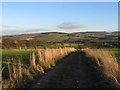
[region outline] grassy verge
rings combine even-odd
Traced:
[[[39,77],[46,73],[48,70],[49,69],[55,66],[58,61],[62,58],[66,56],[70,53],[76,51],[74,48],[60,48],[58,49],[46,49],[43,51],[38,50],[36,54],[36,52],[32,52],[32,56],[31,54],[28,60],[27,58],[26,60],[29,64],[28,66],[23,64],[23,63],[21,62],[25,60],[21,60],[23,59],[19,57],[17,60],[9,59],[5,62],[6,66],[3,70],[4,74],[2,75],[3,79],[2,84],[4,89],[5,88],[13,88],[20,87],[20,88],[26,85],[32,81],[36,80]]]
[[[97,88],[118,88],[120,84],[119,83],[119,77],[120,79],[119,74],[120,76],[119,70],[118,63],[116,59],[109,53],[102,50],[96,50],[88,49],[90,50],[86,50],[82,51],[83,57],[86,61],[87,65],[88,63],[89,68],[91,71],[93,75],[92,74],[93,78],[93,80],[94,78],[96,83],[95,86]]]

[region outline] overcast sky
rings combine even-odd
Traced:
[[[56,31],[63,32],[74,32],[93,31],[117,31],[118,29],[118,3],[116,2],[3,2],[2,5],[2,25],[0,25],[1,28],[2,26],[3,35],[11,35],[27,33],[31,33],[48,32],[58,32]]]

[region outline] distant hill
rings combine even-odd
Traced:
[[[105,34],[110,33],[108,32],[75,32],[75,34],[102,34],[100,33]]]
[[[115,32],[111,32],[114,33],[120,33],[120,31],[113,31]]]
[[[108,40],[110,37],[115,37],[113,38],[117,37],[116,34],[117,36],[116,32],[77,32],[71,33],[57,32],[45,32],[43,33],[36,33],[28,34],[14,35],[7,35],[2,37],[3,40],[8,39],[12,39],[17,40],[15,39],[24,40],[29,40],[36,39],[46,41],[67,41],[65,40],[69,41],[73,41],[86,40],[84,39],[89,40],[91,39],[91,41],[94,37],[94,40],[97,40],[98,37],[98,39],[101,38],[99,39],[107,37]]]
[[[37,39],[50,41],[54,39],[55,41],[61,39],[67,35],[67,33],[57,32],[47,32],[43,33],[38,33],[28,34],[14,35],[10,35],[2,36],[3,41],[5,39],[27,39],[25,38],[29,39],[27,38],[33,38]]]

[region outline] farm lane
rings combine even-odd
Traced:
[[[39,80],[32,85],[31,85],[30,89],[35,88],[91,88],[95,85],[92,84],[94,84],[94,80],[92,80],[90,76],[91,76],[90,71],[88,71],[86,63],[85,63],[83,58],[82,60],[82,56],[80,52],[80,51],[78,51],[74,53],[67,57],[66,60],[63,60],[65,61],[57,66],[56,67],[55,69],[49,72]]]

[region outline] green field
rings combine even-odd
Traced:
[[[30,56],[32,56],[32,53],[35,52],[37,58],[37,50],[33,51],[21,51],[17,50],[19,51],[11,50],[3,50],[2,53],[2,67],[4,68],[2,72],[3,75],[5,75],[1,78],[4,80],[8,79],[8,74],[9,76],[8,71],[8,67],[7,62],[9,61],[10,66],[12,66],[13,62],[17,62],[18,64],[18,59],[22,60],[21,61],[22,68],[23,67],[27,67],[25,68],[29,67],[30,63],[29,59],[30,61]]]
[[[13,63],[15,59],[16,60],[20,58],[21,58],[22,61],[21,62],[26,65],[30,64],[29,63],[30,56],[33,52],[37,53],[37,51],[22,51],[8,50],[3,50],[2,53],[2,64],[3,68],[5,64],[6,66],[6,64],[8,60],[8,59],[12,60]]]

